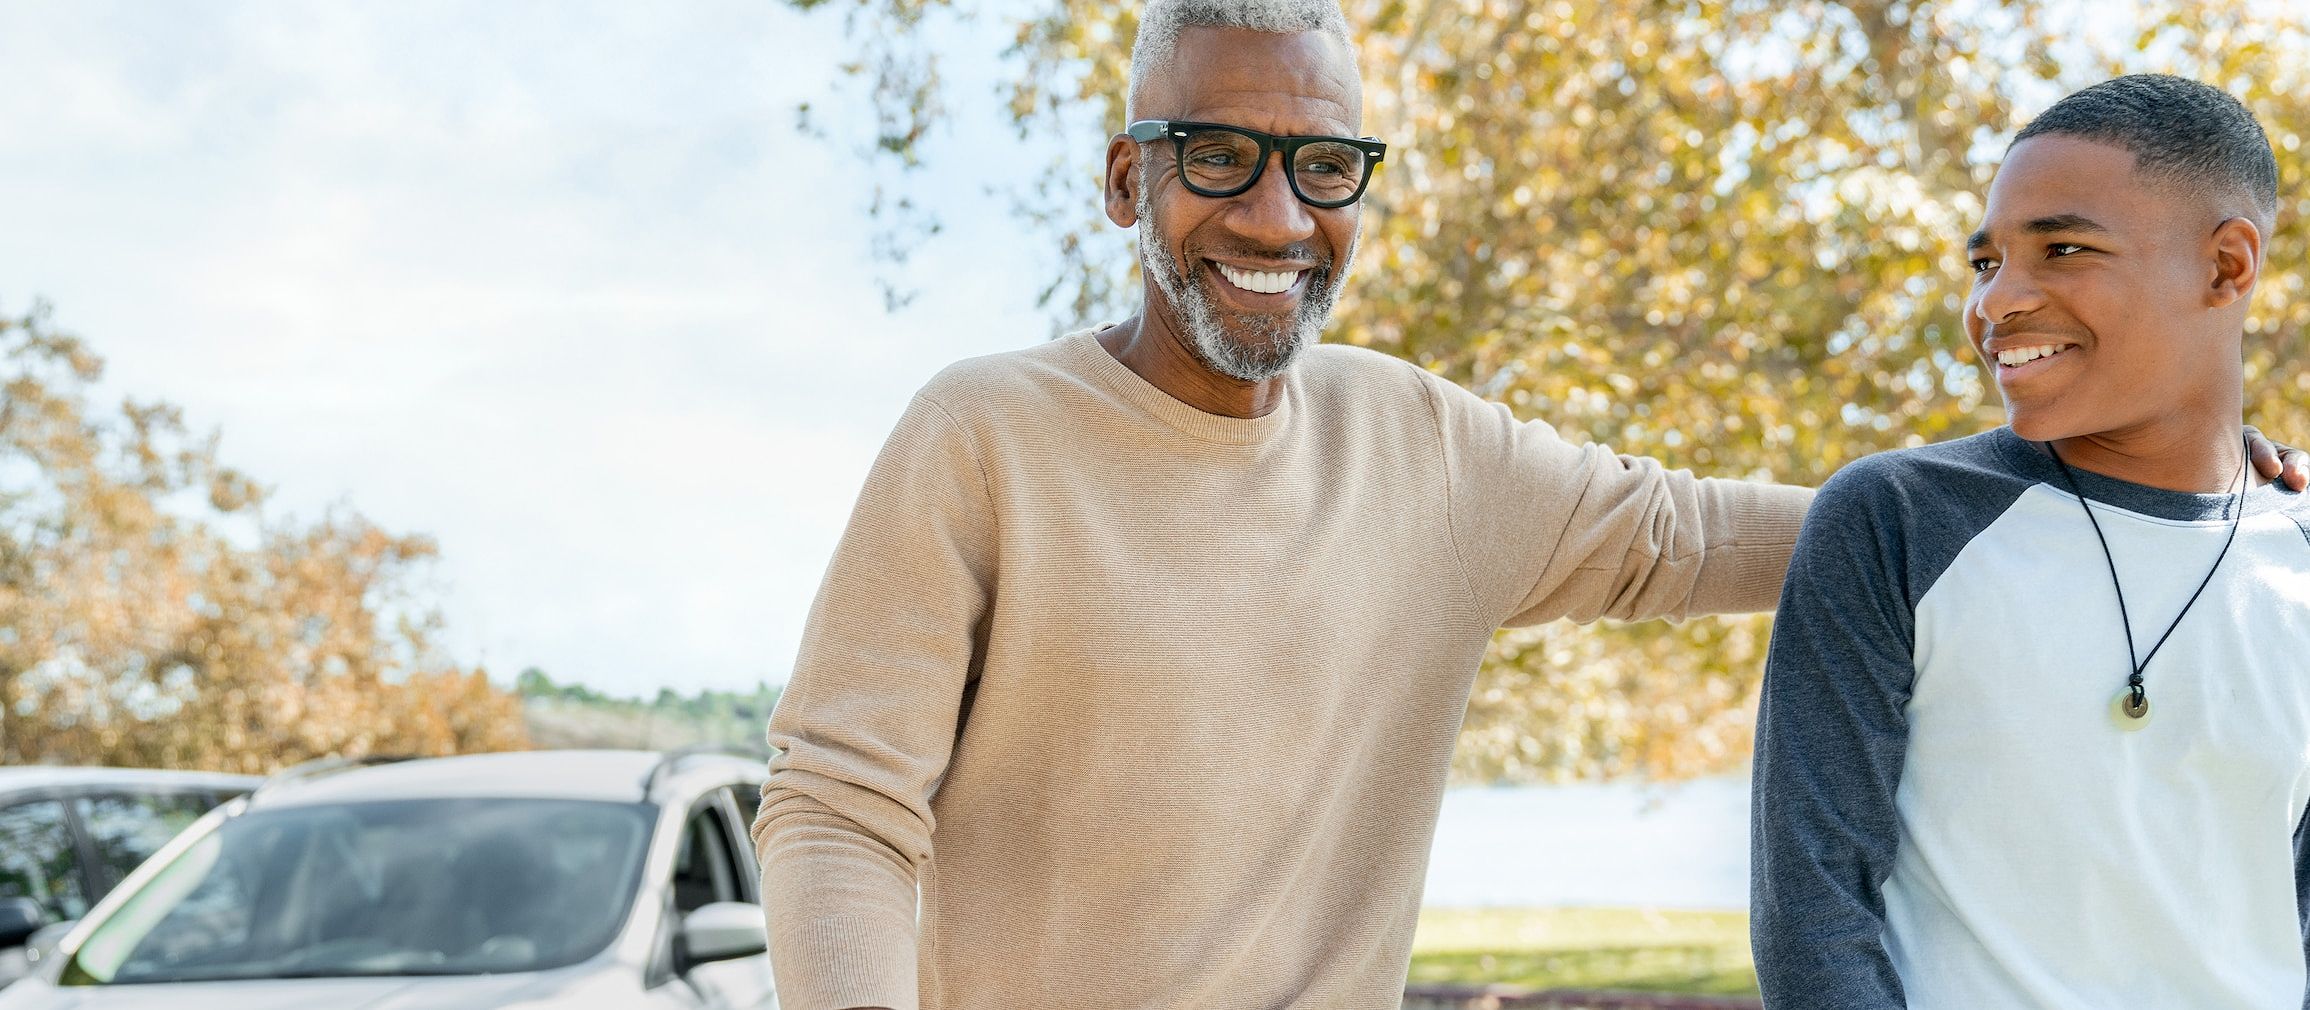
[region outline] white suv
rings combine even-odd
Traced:
[[[0,992],[0,1010],[218,1007],[245,1010],[328,1007],[418,1010],[609,1008],[775,1008],[752,850],[746,834],[765,769],[762,761],[698,752],[543,751],[293,770],[204,817],[135,871],[85,917],[25,981]]]

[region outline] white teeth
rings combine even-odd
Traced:
[[[1997,360],[2000,365],[2009,367],[2016,366],[2060,352],[2066,348],[2050,345],[2005,349],[1997,352]]]
[[[1279,293],[1289,290],[1297,281],[1303,272],[1262,272],[1241,270],[1222,263],[1216,265],[1230,283],[1240,288],[1257,293]]]

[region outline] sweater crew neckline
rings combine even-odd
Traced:
[[[1181,433],[1205,441],[1251,447],[1271,440],[1286,427],[1300,397],[1298,365],[1285,374],[1282,396],[1274,410],[1257,418],[1238,418],[1208,413],[1185,403],[1143,378],[1109,353],[1095,337],[1105,326],[1077,331],[1060,339],[1065,351],[1079,361],[1090,376],[1134,406]]]

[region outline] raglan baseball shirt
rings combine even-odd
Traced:
[[[1806,520],[1779,609],[1758,727],[1752,872],[1756,963],[1769,1010],[2220,1008],[2291,1010],[2305,1005],[2304,812],[2310,797],[2310,497],[2272,485],[2249,491],[2235,541],[2218,565],[2237,497],[2167,492],[2072,469],[2108,540],[2138,651],[2147,654],[2212,567],[2215,575],[2144,672],[2151,718],[2128,730],[2114,708],[2130,669],[2117,595],[2095,531],[2048,453],[2003,428],[1967,439],[1864,458],[1830,480]]]

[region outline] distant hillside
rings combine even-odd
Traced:
[[[611,697],[580,685],[556,683],[534,667],[522,673],[515,684],[532,744],[544,749],[613,748],[659,749],[707,742],[763,750],[766,720],[779,695],[778,689],[767,685],[751,693],[704,691],[688,697],[663,689],[653,700]]]

